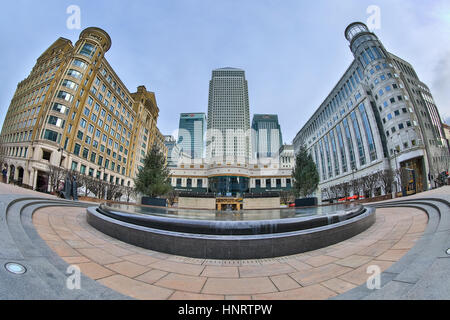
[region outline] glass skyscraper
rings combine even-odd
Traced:
[[[184,113],[180,115],[178,139],[178,146],[181,152],[188,156],[192,159],[200,159],[204,157],[204,139],[205,133],[206,117],[205,113]]]
[[[245,71],[240,69],[231,68],[213,69],[209,88],[207,146],[207,158],[213,161],[226,162],[243,163],[248,161],[251,155],[250,113],[249,110],[248,85],[245,76]]]
[[[280,127],[277,115],[259,114],[255,114],[253,117],[252,125],[253,143],[253,151],[257,159],[266,158],[278,158],[280,149],[282,145],[282,136]]]

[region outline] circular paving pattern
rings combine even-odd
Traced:
[[[421,210],[409,208],[405,209],[395,208],[377,209],[377,221],[372,227],[355,237],[335,245],[314,251],[286,257],[256,260],[213,260],[188,258],[155,252],[130,245],[105,235],[88,225],[86,221],[86,210],[82,208],[65,208],[51,207],[38,210],[33,217],[33,222],[39,234],[53,250],[69,264],[77,265],[85,275],[118,292],[137,299],[174,299],[178,300],[203,299],[327,299],[348,291],[366,282],[371,273],[367,273],[367,267],[375,265],[384,271],[404,256],[422,235],[428,223],[428,216]]]

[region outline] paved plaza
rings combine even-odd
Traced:
[[[103,234],[92,227],[86,221],[86,209],[81,207],[53,206],[36,210],[32,216],[32,223],[39,236],[48,247],[68,265],[77,265],[85,276],[98,284],[126,297],[138,299],[207,300],[220,299],[244,300],[283,299],[310,300],[339,299],[350,293],[349,298],[362,298],[351,294],[365,285],[371,274],[367,272],[369,266],[377,266],[383,272],[393,267],[413,249],[420,240],[426,238],[426,231],[429,226],[429,218],[426,212],[417,207],[399,208],[378,208],[376,212],[376,223],[366,231],[344,242],[314,251],[291,256],[269,259],[236,261],[196,259],[170,255],[136,247],[120,241]],[[9,185],[0,184],[0,195],[8,194],[36,197],[56,198]],[[410,199],[440,197],[444,194],[450,197],[450,186],[406,198]],[[384,273],[381,280],[384,285],[388,279],[383,279]],[[448,242],[448,228],[445,238]],[[448,275],[442,281],[449,281]],[[442,256],[447,264],[449,259]],[[404,197],[396,200],[405,201]]]

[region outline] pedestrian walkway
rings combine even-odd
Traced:
[[[377,208],[375,224],[367,230],[348,240],[325,248],[292,256],[269,259],[233,261],[221,260],[195,259],[161,253],[133,246],[110,237],[96,230],[86,222],[86,204],[59,200],[52,196],[0,183],[0,202],[5,203],[18,198],[14,205],[3,206],[5,216],[3,222],[0,215],[0,237],[4,237],[1,246],[7,246],[0,255],[2,262],[17,256],[24,264],[30,263],[38,272],[45,290],[38,294],[38,299],[47,295],[53,299],[52,286],[62,286],[67,276],[60,272],[46,270],[56,264],[58,270],[64,270],[71,265],[79,266],[83,275],[80,293],[60,294],[61,299],[122,299],[126,298],[147,299],[197,300],[228,299],[236,300],[291,299],[297,300],[308,299],[402,299],[401,291],[407,293],[407,297],[422,297],[450,299],[450,295],[445,288],[450,284],[449,269],[445,267],[450,258],[441,252],[449,239],[449,218],[448,205],[439,201],[450,198],[450,186],[409,197],[381,203],[385,208]],[[367,272],[369,267],[381,270],[382,290],[368,291],[366,283],[372,274]],[[17,299],[11,280],[4,270],[0,270],[0,283],[10,287],[0,292],[0,297]],[[439,279],[428,273],[426,268],[431,268]],[[434,199],[430,205],[424,199]],[[434,270],[439,266],[444,266],[444,270]],[[428,286],[434,282],[436,290]],[[26,282],[21,290],[26,293]]]

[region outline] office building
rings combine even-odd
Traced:
[[[244,70],[232,68],[223,68],[212,71],[212,78],[210,82],[209,89],[207,133],[207,159],[213,162],[225,163],[246,163],[251,157],[251,143],[248,86]]]
[[[278,160],[280,155],[279,152],[283,144],[281,131],[277,115],[261,114],[256,114],[253,116],[252,127],[252,135],[253,147],[252,149],[257,159],[273,158]]]
[[[179,128],[178,137],[178,144],[180,151],[186,154],[192,159],[201,159],[205,157],[205,147],[206,125],[206,117],[205,113],[182,113],[180,116]]]
[[[69,39],[59,38],[40,56],[27,78],[19,83],[10,104],[0,136],[1,151],[5,156],[3,160],[8,167],[8,181],[13,180],[38,190],[46,192],[50,191],[49,166],[57,166],[103,180],[109,183],[127,186],[133,186],[133,179],[143,164],[144,157],[155,143],[167,155],[167,150],[164,144],[164,138],[156,126],[159,112],[154,93],[150,92],[143,86],[139,86],[136,93],[131,93],[120,79],[105,57],[106,52],[111,48],[111,40],[108,34],[99,28],[91,27],[82,31],[74,46]]]
[[[333,89],[311,118],[307,121],[294,140],[294,145],[296,153],[303,144],[313,157],[320,174],[319,190],[324,200],[334,197],[328,192],[332,187],[388,169],[396,170],[404,167],[411,174],[411,183],[408,187],[408,191],[420,192],[433,187],[432,182],[439,173],[448,169],[448,150],[443,132],[441,118],[429,89],[418,77],[412,65],[403,59],[389,52],[375,34],[369,31],[366,25],[357,22],[348,26],[345,32],[354,60]],[[385,191],[378,187],[376,193],[382,195]],[[352,192],[359,193],[359,189]]]

